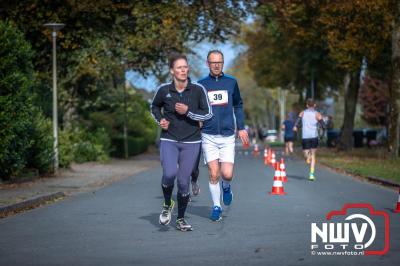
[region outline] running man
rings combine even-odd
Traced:
[[[208,100],[205,88],[201,85],[196,83],[192,83],[188,76],[189,68],[186,56],[182,55],[175,55],[170,60],[170,72],[173,77],[172,82],[161,85],[155,94],[151,107],[151,112],[154,118],[162,129],[160,140],[160,159],[163,170],[163,174],[161,184],[164,198],[164,202],[159,219],[160,225],[166,225],[170,224],[172,211],[174,207],[174,201],[171,199],[176,176],[178,189],[177,193],[178,209],[178,214],[176,222],[176,229],[183,231],[191,231],[192,227],[184,218],[190,195],[190,176],[195,165],[200,148],[201,138],[201,133],[198,121],[203,121],[212,117],[212,112]]]
[[[199,172],[199,167],[201,155],[201,145],[200,147],[196,162],[193,171],[192,169],[191,178],[192,192],[193,196],[197,196],[200,192],[200,187],[198,182]],[[199,124],[200,129],[202,128],[203,124],[204,123],[200,121]]]
[[[316,152],[318,145],[318,122],[323,129],[325,126],[322,116],[319,112],[315,110],[316,105],[313,99],[307,99],[306,103],[307,109],[301,112],[298,117],[295,124],[293,130],[298,132],[298,128],[302,125],[302,146],[304,154],[307,164],[311,164],[310,167],[310,171],[309,180],[314,181],[315,179],[314,173],[316,160]]]
[[[210,104],[212,108],[213,116],[210,120],[205,120],[202,129],[202,145],[203,155],[208,166],[209,174],[209,187],[213,203],[210,219],[218,222],[221,218],[222,210],[220,201],[221,191],[219,181],[220,175],[222,178],[223,201],[226,206],[230,205],[233,197],[230,183],[233,177],[233,173],[235,149],[235,127],[237,128],[239,137],[244,145],[249,143],[247,131],[245,131],[243,105],[242,100],[236,79],[223,73],[224,58],[222,52],[218,50],[211,50],[207,56],[207,64],[210,71],[209,75],[198,82],[206,88]]]
[[[293,129],[294,125],[294,122],[290,119],[289,114],[287,114],[286,119],[283,123],[281,128],[284,132],[285,151],[285,155],[288,156],[293,154],[293,149],[294,133]]]
[[[199,151],[195,164],[194,168],[191,174],[191,178],[192,192],[193,196],[197,196],[200,192],[200,187],[198,183],[199,170],[199,166],[201,154],[201,146],[199,150]]]

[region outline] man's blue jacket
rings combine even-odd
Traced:
[[[244,119],[243,104],[237,80],[233,77],[222,73],[218,78],[210,75],[198,81],[202,85],[206,88],[213,115],[211,119],[204,121],[202,132],[211,135],[220,135],[229,136],[235,134],[235,120],[236,122],[236,127],[239,131],[244,129]]]

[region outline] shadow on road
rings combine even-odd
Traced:
[[[204,218],[209,219],[210,214],[211,210],[211,207],[209,206],[198,206],[191,204],[190,204],[187,209],[187,213],[198,216]]]
[[[309,179],[303,176],[289,175],[287,175],[287,178],[291,178],[299,180],[307,180]]]
[[[165,226],[159,224],[159,213],[151,213],[151,214],[144,216],[139,217],[140,219],[145,220],[146,220],[155,227],[158,228],[158,231],[163,232],[165,232],[174,229],[174,225],[175,223],[171,221],[171,222],[169,225]]]

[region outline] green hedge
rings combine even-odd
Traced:
[[[73,128],[61,130],[59,136],[59,162],[61,167],[68,167],[73,162],[81,163],[89,161],[101,161],[103,162],[109,160],[109,153],[111,148],[111,144],[108,136],[104,129],[102,128],[92,131],[82,127],[74,126]]]
[[[128,137],[128,156],[133,156],[142,153],[146,151],[149,145],[149,143],[142,137]],[[124,140],[123,136],[119,136],[117,137],[112,139],[113,150],[111,154],[114,157],[123,158],[125,157],[124,148]]]
[[[34,113],[33,122],[31,125],[30,134],[33,141],[31,146],[27,152],[27,167],[34,168],[38,170],[40,174],[46,173],[53,168],[53,162],[54,154],[53,147],[52,124],[50,120],[45,118],[37,109]]]
[[[285,143],[283,142],[278,141],[274,142],[267,142],[267,144],[271,147],[284,147],[285,145]]]
[[[34,75],[32,61],[32,57],[33,53],[30,46],[25,40],[23,34],[17,29],[7,22],[0,21],[0,129],[0,178],[7,180],[20,174],[26,167],[38,169],[42,173],[49,171],[51,169],[52,157],[52,144],[51,125],[49,120],[43,117],[40,109],[34,107],[32,100],[34,96],[32,89],[34,85]]]

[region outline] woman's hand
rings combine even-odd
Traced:
[[[176,112],[182,115],[186,114],[188,110],[188,106],[185,104],[181,103],[177,103],[176,102],[175,107]]]
[[[170,122],[164,118],[163,117],[160,121],[160,127],[164,130],[168,130],[169,124]]]

